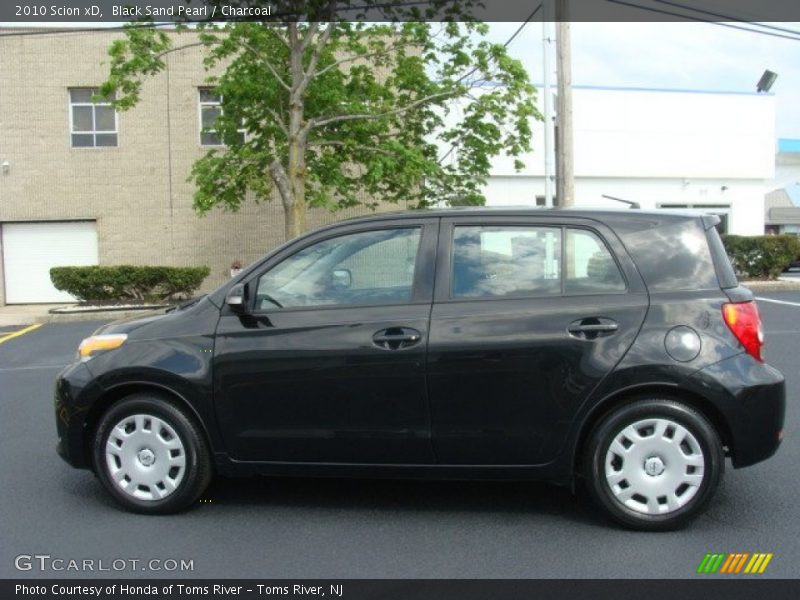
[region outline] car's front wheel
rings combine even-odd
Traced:
[[[591,496],[613,518],[624,525],[641,530],[667,530],[683,526],[702,512],[719,484],[724,468],[724,453],[716,431],[702,414],[685,404],[666,399],[647,399],[624,405],[602,420],[590,435],[584,456],[584,474]]]
[[[99,478],[110,493],[124,508],[139,513],[161,514],[179,511],[194,503],[208,486],[212,473],[210,453],[202,431],[191,416],[165,399],[147,394],[136,394],[115,403],[102,417],[96,429],[93,455],[95,468]]]

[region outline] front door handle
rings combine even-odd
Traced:
[[[377,332],[372,336],[373,344],[380,348],[387,350],[398,350],[410,347],[420,342],[422,338],[422,333],[415,329],[404,327],[394,327],[381,330]]]
[[[592,340],[599,337],[611,335],[619,329],[619,324],[615,321],[611,319],[598,317],[588,317],[573,322],[568,326],[567,330],[570,335],[579,339]]]

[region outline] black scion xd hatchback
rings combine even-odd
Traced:
[[[147,513],[171,513],[194,503],[214,474],[542,479],[561,484],[580,483],[607,513],[625,525],[650,530],[677,527],[703,511],[719,483],[727,455],[738,468],[770,458],[781,442],[785,400],[784,377],[762,361],[762,326],[751,291],[739,286],[715,229],[717,217],[637,211],[451,209],[370,216],[323,228],[283,245],[213,293],[163,314],[107,325],[81,343],[76,361],[58,376],[55,397],[59,453],[71,465],[93,469],[112,496],[127,509]]]

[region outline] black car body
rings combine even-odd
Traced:
[[[615,518],[634,527],[661,528],[677,525],[697,513],[714,490],[726,454],[737,468],[770,458],[781,442],[785,397],[783,376],[761,360],[760,324],[751,291],[739,286],[715,229],[716,217],[639,211],[451,209],[370,216],[333,225],[286,243],[208,296],[165,314],[107,325],[97,332],[102,344],[59,374],[55,395],[59,453],[71,466],[94,469],[125,506],[148,513],[178,509],[197,499],[196,489],[184,497],[149,498],[144,484],[137,498],[125,498],[101,464],[106,459],[111,472],[123,467],[108,439],[114,424],[104,422],[112,408],[134,397],[168,405],[197,430],[199,454],[187,445],[186,482],[206,455],[219,474],[322,475],[550,480],[562,484],[598,479],[616,469],[613,446],[621,429],[604,433],[618,415],[641,409],[669,447],[670,422],[688,430],[691,449],[675,455],[699,489],[685,506],[678,496],[628,498],[624,488],[593,492]],[[672,459],[651,450],[642,463],[649,476],[658,478]],[[193,435],[165,413],[158,413],[182,440]],[[137,411],[150,415],[146,405],[116,416],[119,422]],[[690,466],[692,454],[701,456],[702,466]],[[629,505],[614,506],[614,493]],[[128,469],[144,468],[132,458]],[[643,498],[649,509],[636,511]]]

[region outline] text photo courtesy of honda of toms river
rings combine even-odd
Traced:
[[[59,453],[71,466],[91,469],[123,508],[142,513],[171,513],[195,504],[214,474],[544,480],[575,487],[621,524],[643,530],[673,529],[703,512],[721,480],[727,457],[737,469],[772,457],[781,442],[785,402],[784,378],[762,359],[763,331],[752,293],[739,285],[716,230],[717,216],[638,211],[444,209],[373,215],[322,228],[281,246],[212,293],[158,315],[106,325],[81,343],[76,360],[59,374],[54,391]]]

